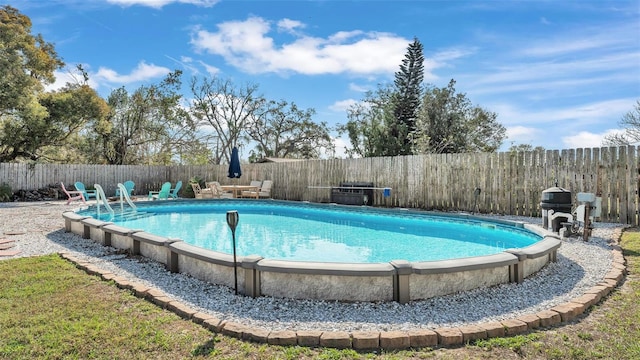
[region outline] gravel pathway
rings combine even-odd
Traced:
[[[8,258],[41,255],[64,251],[129,280],[162,290],[170,297],[198,310],[212,315],[220,319],[272,330],[385,331],[416,329],[430,329],[509,319],[545,310],[579,296],[604,278],[611,266],[612,260],[609,242],[617,238],[625,225],[596,222],[592,238],[586,243],[575,237],[564,241],[558,252],[558,260],[519,284],[505,284],[407,304],[390,303],[348,303],[321,301],[283,299],[261,297],[256,299],[234,295],[232,289],[207,283],[187,276],[166,271],[163,265],[146,259],[128,257],[115,249],[102,246],[74,234],[65,232],[62,212],[73,209],[73,205],[66,205],[62,202],[42,202],[38,203],[0,203],[0,238],[15,240],[15,247],[20,253]],[[509,219],[539,224],[540,218],[502,217]]]

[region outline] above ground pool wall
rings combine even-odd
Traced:
[[[257,262],[255,267],[259,275],[260,281],[260,295],[306,299],[353,301],[394,301],[394,279],[397,275],[395,267],[389,263],[360,264],[338,263],[298,262],[264,259]]]
[[[498,254],[441,261],[411,262],[396,260],[386,263],[365,264],[300,262],[265,259],[257,255],[238,257],[236,265],[238,292],[251,297],[265,296],[304,299],[348,301],[395,301],[403,303],[509,282],[519,283],[551,261],[555,261],[557,250],[561,243],[557,237],[548,236],[537,227],[530,229],[546,236],[542,240],[528,247],[508,250]],[[233,257],[228,254],[204,249],[188,244],[181,240],[162,237],[139,230],[126,228],[69,211],[63,213],[65,230],[104,245],[128,251],[131,255],[140,255],[164,264],[168,271],[184,273],[204,281],[233,288],[235,284]]]
[[[422,262],[412,264],[413,273],[410,277],[410,300],[420,300],[467,290],[510,282],[512,280],[517,281],[513,276],[513,268],[518,262],[518,257],[504,252],[499,254],[450,260]]]

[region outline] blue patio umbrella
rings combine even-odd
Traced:
[[[242,174],[241,171],[240,161],[237,147],[233,147],[229,166],[228,175],[229,178],[240,178]]]

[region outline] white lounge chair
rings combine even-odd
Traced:
[[[261,198],[271,198],[271,190],[273,182],[274,181],[268,180],[266,180],[262,182],[258,192],[258,197]],[[247,197],[256,198],[256,192],[254,191],[243,191],[242,193],[242,197]]]
[[[245,198],[256,198],[259,196],[256,196],[256,191],[250,190],[245,190],[241,192],[240,197]],[[250,182],[250,186],[255,187],[259,191],[262,186],[262,181],[254,180]]]
[[[233,192],[226,191],[223,189],[221,184],[217,181],[206,182],[207,188],[211,190],[214,196],[218,198],[232,198],[234,197]]]
[[[211,198],[215,197],[213,191],[209,188],[202,189],[198,183],[191,183],[192,188],[196,199]]]

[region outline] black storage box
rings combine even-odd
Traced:
[[[374,184],[371,182],[342,182],[338,187],[332,188],[331,197],[331,202],[333,203],[349,205],[366,205],[370,206],[373,205],[373,190]]]

